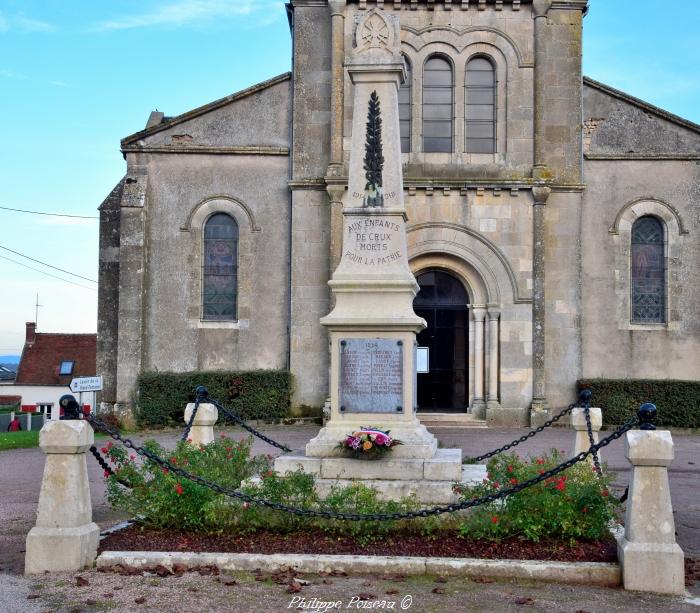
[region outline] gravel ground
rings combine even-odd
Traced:
[[[304,602],[340,602],[338,610],[363,610],[375,603],[373,608],[379,609],[382,601],[393,604],[393,610],[442,613],[446,611],[473,612],[543,611],[548,613],[681,612],[697,612],[698,608],[683,598],[669,598],[610,589],[540,583],[478,582],[460,578],[413,577],[337,576],[300,575],[294,578],[280,578],[281,584],[275,583],[270,576],[247,573],[224,574],[214,577],[190,573],[162,578],[154,575],[124,577],[119,575],[91,571],[80,573],[64,573],[41,577],[29,583],[31,594],[40,596],[35,600],[26,600],[26,595],[16,597],[15,602],[23,606],[17,609],[3,608],[2,612],[42,610],[46,613],[71,613],[115,610],[123,613],[150,611],[189,613],[236,611],[245,612],[276,612],[302,610]],[[87,581],[87,585],[76,586],[78,576]],[[300,589],[297,593],[287,593],[291,589]],[[27,608],[39,604],[41,609]],[[315,611],[323,610],[317,605]]]
[[[98,610],[140,611],[146,609],[156,611],[279,610],[287,610],[288,597],[280,587],[242,579],[235,588],[225,587],[211,578],[188,574],[180,578],[128,578],[91,572],[85,573],[94,589],[76,588],[74,575],[42,577],[40,583],[18,577],[23,571],[24,540],[34,521],[45,457],[38,448],[0,452],[0,612]],[[621,591],[551,585],[479,584],[451,579],[444,594],[433,594],[425,579],[415,578],[400,586],[401,595],[409,594],[404,585],[415,591],[413,611],[435,611],[450,607],[460,611],[509,611],[526,606],[554,611],[671,611],[698,610],[699,598],[695,606],[681,600],[657,599]],[[700,436],[674,434],[676,457],[669,471],[678,541],[688,556],[700,558],[700,498],[697,494],[700,469]],[[434,428],[434,432],[444,447],[462,447],[466,456],[479,455],[519,436],[525,431],[517,429],[472,429]],[[358,584],[359,578],[333,578],[333,588],[317,581],[302,592],[307,597],[345,598],[343,609],[357,590],[375,593],[381,597],[385,586],[378,583],[370,589]],[[102,469],[89,457],[88,464],[94,519],[104,529],[125,518],[110,509],[104,499]],[[569,450],[573,442],[572,431],[561,428],[550,428],[517,448],[521,455],[541,453],[553,447]],[[299,450],[318,430],[318,426],[268,426],[264,433]],[[629,465],[624,457],[622,441],[617,441],[603,450],[603,458],[617,474],[616,488],[621,492],[629,481]],[[136,441],[154,438],[167,445],[174,444],[179,432],[142,432],[131,438]],[[275,449],[256,439],[253,453],[278,453]],[[137,588],[148,591],[145,604],[134,603]],[[535,598],[535,603],[516,604],[516,598]],[[229,436],[245,437],[241,430],[227,430]],[[29,592],[41,594],[41,598],[26,600]],[[99,600],[97,605],[85,605],[88,598]],[[100,594],[113,592],[115,597],[105,598]],[[691,591],[698,598],[700,591],[695,586]],[[185,589],[172,592],[172,588],[183,585]],[[188,592],[187,587],[195,587],[200,591]]]

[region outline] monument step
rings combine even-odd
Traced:
[[[307,456],[301,452],[292,452],[278,457],[275,461],[275,471],[283,474],[300,470],[324,479],[340,479],[425,480],[451,482],[460,481],[462,474],[462,449],[438,449],[432,458],[422,459],[392,457],[392,451],[384,459],[368,460],[340,457],[332,457],[320,458]]]
[[[470,428],[487,428],[486,420],[481,420],[474,418],[473,414],[467,413],[427,412],[416,413],[419,420],[424,426],[432,428],[441,427]]]

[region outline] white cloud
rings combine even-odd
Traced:
[[[26,75],[9,70],[5,69],[0,69],[0,77],[12,79],[25,80],[31,79]]]
[[[264,14],[270,9],[277,9],[283,14],[283,7],[282,0],[177,0],[162,4],[154,10],[136,14],[126,15],[98,23],[94,26],[93,30],[119,30],[157,26],[180,27],[200,24],[216,20],[233,18],[261,13],[266,20],[270,20],[270,13]]]
[[[29,18],[21,14],[15,15],[9,15],[0,13],[0,32],[6,32],[13,30],[23,32],[48,32],[53,31],[57,28],[51,23],[41,20]]]

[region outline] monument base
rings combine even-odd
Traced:
[[[277,473],[284,474],[299,471],[314,475],[316,491],[321,498],[326,498],[333,486],[346,487],[357,481],[378,490],[380,500],[398,500],[413,495],[421,504],[452,504],[460,497],[453,492],[453,483],[472,485],[482,482],[486,475],[485,465],[462,465],[462,451],[458,449],[439,449],[431,458],[399,458],[394,455],[397,446],[386,458],[369,460],[350,458],[339,455],[328,457],[313,457],[298,451],[285,454],[276,458],[274,468]]]

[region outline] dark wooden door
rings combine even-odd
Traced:
[[[414,311],[426,320],[427,328],[417,335],[418,346],[429,347],[429,373],[418,373],[418,410],[441,411],[466,411],[468,404],[468,307],[469,297],[461,282],[447,273],[440,271],[428,271],[416,277],[421,289],[414,301]]]

